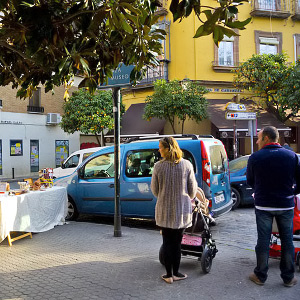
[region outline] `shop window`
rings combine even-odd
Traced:
[[[10,156],[22,156],[23,154],[23,141],[21,140],[10,140]]]
[[[230,71],[235,67],[238,65],[239,57],[238,41],[238,37],[236,36],[229,37],[225,36],[223,40],[219,43],[219,47],[218,48],[215,44],[215,55],[214,53],[215,60],[213,63],[213,69],[217,71]]]
[[[30,140],[30,171],[33,172],[38,172],[39,170],[39,141],[37,140]]]
[[[56,167],[60,167],[65,160],[66,160],[69,155],[69,141],[67,140],[56,140],[55,143],[55,161]]]
[[[280,54],[282,51],[282,33],[277,32],[275,33],[259,31],[255,31],[255,35],[256,51],[257,54]]]

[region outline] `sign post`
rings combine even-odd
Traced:
[[[253,124],[256,119],[256,113],[254,112],[247,112],[244,104],[229,102],[226,106],[226,108],[225,119],[234,121],[234,142],[233,146],[234,154],[234,158],[238,157],[237,156],[237,143],[238,139],[237,138],[236,121],[239,120],[248,120],[248,130],[250,131],[251,137],[251,153],[253,153],[253,135],[254,129],[253,131],[254,124]]]
[[[114,237],[122,237],[121,226],[121,216],[120,193],[120,87],[130,85],[130,74],[134,67],[133,65],[127,66],[120,64],[118,68],[115,71],[114,69],[112,78],[108,78],[108,84],[100,86],[99,88],[112,88],[113,104],[114,126],[114,165],[115,177],[114,175],[115,183],[114,185],[115,189],[115,195],[114,226]]]

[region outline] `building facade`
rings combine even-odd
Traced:
[[[254,54],[287,53],[290,62],[294,62],[300,53],[300,4],[298,0],[256,0],[239,6],[239,19],[244,20],[252,16],[252,21],[246,26],[246,30],[237,31],[238,36],[223,39],[217,48],[211,35],[193,39],[197,29],[201,24],[193,14],[181,22],[172,23],[172,15],[168,10],[171,1],[162,1],[165,8],[160,10],[160,26],[167,31],[167,38],[163,43],[164,53],[160,58],[161,66],[148,71],[146,77],[135,87],[123,91],[123,102],[127,108],[134,104],[143,103],[147,95],[151,94],[153,90],[153,81],[163,78],[167,80],[177,79],[182,81],[186,78],[197,81],[202,85],[208,88],[210,92],[206,96],[209,102],[210,119],[198,124],[190,120],[185,126],[184,133],[207,134],[212,134],[223,141],[230,157],[232,158],[232,150],[234,141],[233,137],[234,125],[237,129],[239,154],[249,154],[251,141],[248,135],[248,121],[233,121],[225,120],[225,105],[235,98],[244,99],[244,91],[236,89],[233,84],[233,70],[242,62],[246,61]],[[298,143],[299,137],[298,122],[292,121],[282,124],[273,116],[263,111],[257,117],[257,129],[267,125],[273,125],[280,129],[281,143],[288,142],[295,151],[300,152]],[[170,126],[167,122],[162,130],[166,134],[172,133]],[[215,6],[215,2],[210,0],[201,1],[201,5]],[[245,102],[246,106],[250,109],[251,103]],[[178,132],[180,132],[180,124],[178,124]]]
[[[42,88],[38,88],[31,99],[23,100],[16,98],[16,90],[7,85],[6,87],[0,87],[0,173],[0,180],[8,178],[20,178],[37,176],[40,169],[47,168],[54,168],[61,165],[61,163],[71,153],[80,148],[80,133],[70,134],[64,132],[59,126],[60,117],[63,113],[64,87],[57,88],[54,95],[50,93],[45,94]]]

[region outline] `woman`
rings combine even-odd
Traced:
[[[187,274],[181,274],[179,270],[181,255],[181,242],[184,229],[192,225],[192,213],[191,200],[196,196],[197,188],[197,183],[192,164],[188,161],[182,158],[182,152],[176,140],[171,137],[165,137],[159,141],[159,151],[163,160],[156,163],[154,167],[151,184],[151,189],[157,200],[155,211],[155,216],[156,224],[162,229],[164,256],[166,270],[166,274],[162,275],[162,279],[166,282],[171,284],[173,281],[180,280],[187,278]]]

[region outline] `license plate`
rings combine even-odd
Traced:
[[[224,201],[225,199],[223,192],[222,194],[218,195],[214,197],[215,201],[216,205],[217,204]]]

